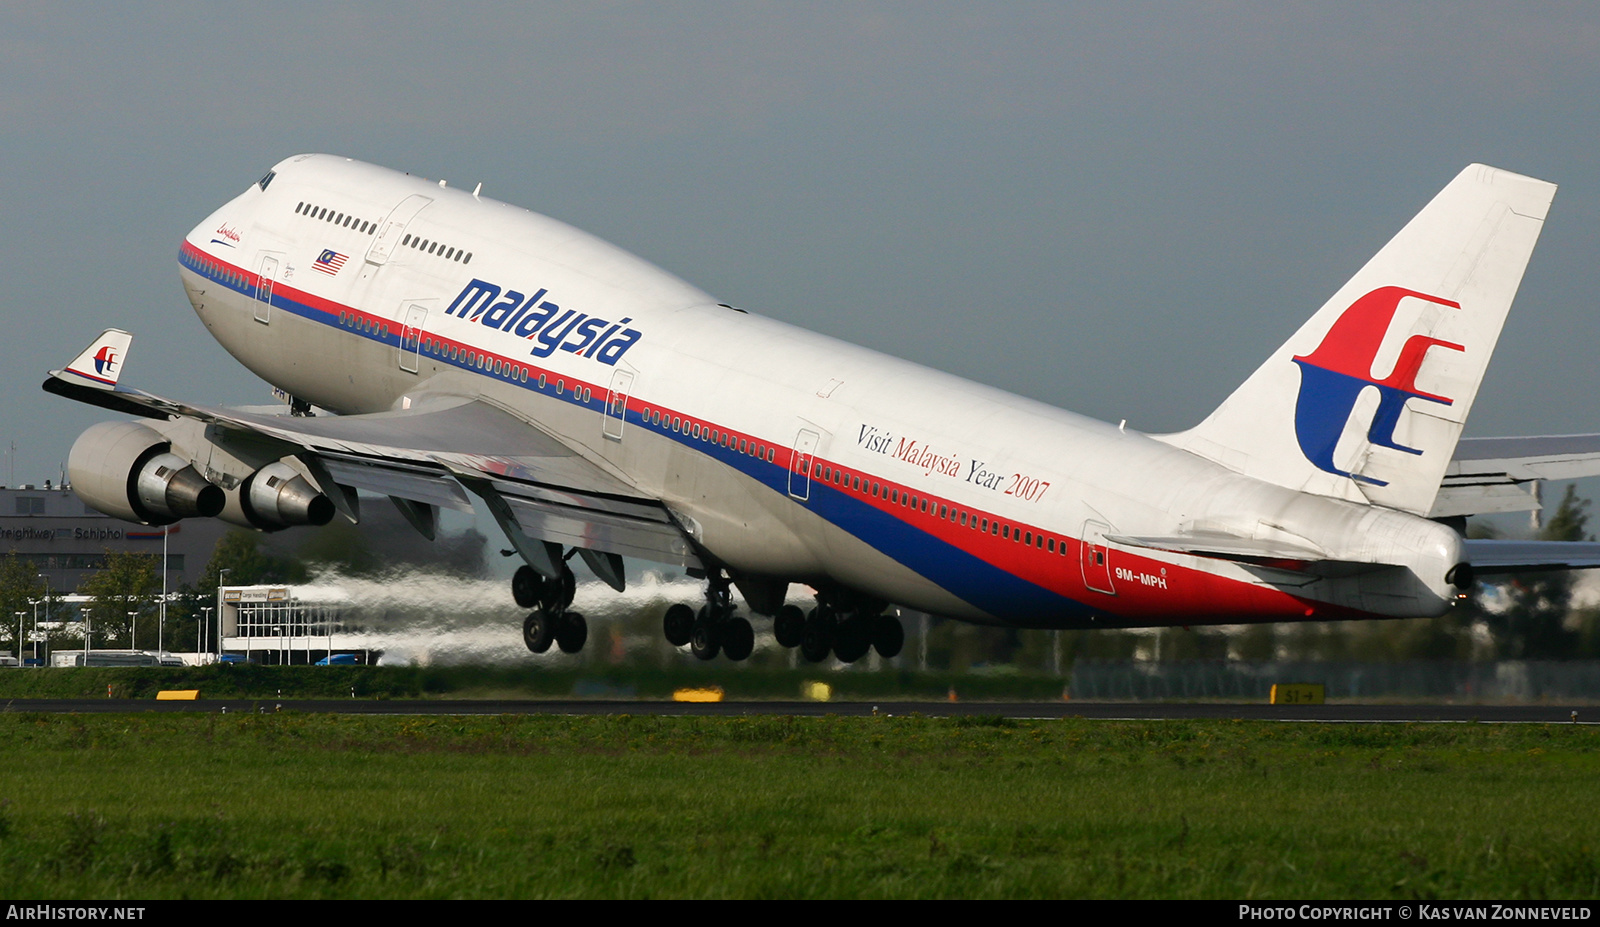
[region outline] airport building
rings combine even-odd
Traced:
[[[223,586],[217,589],[222,652],[238,654],[258,663],[289,664],[309,664],[337,653],[362,653],[362,663],[371,661],[374,641],[349,621],[348,597],[341,590],[279,585]]]
[[[14,552],[32,563],[46,579],[53,594],[77,592],[82,582],[105,565],[107,553],[139,553],[165,558],[167,588],[174,591],[186,583],[197,583],[227,525],[216,519],[189,519],[164,528],[154,528],[112,518],[90,508],[66,486],[45,482],[42,487],[28,484],[13,488],[0,488],[0,554]]]

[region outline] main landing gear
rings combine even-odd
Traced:
[[[809,662],[822,662],[831,655],[846,663],[853,663],[875,648],[884,659],[896,657],[904,646],[904,631],[897,617],[883,614],[885,603],[842,592],[819,593],[817,607],[808,614],[793,605],[783,605],[773,619],[773,633],[780,646],[799,649]],[[664,615],[663,628],[666,639],[674,646],[688,646],[697,658],[710,661],[720,653],[737,662],[746,659],[753,651],[754,637],[750,621],[735,614],[730,592],[730,580],[719,571],[709,576],[705,604],[697,613],[686,604],[673,604]]]
[[[702,660],[713,660],[719,652],[736,662],[749,658],[754,646],[754,632],[749,620],[737,615],[731,599],[730,580],[719,570],[709,576],[705,603],[697,613],[685,604],[675,604],[668,609],[663,620],[663,630],[668,642],[675,646],[688,645],[695,656]]]
[[[853,663],[875,648],[884,659],[896,657],[904,646],[904,632],[898,618],[883,613],[886,605],[880,601],[849,596],[819,594],[817,607],[801,618],[797,607],[785,606],[774,623],[780,644],[799,647],[802,657],[813,663],[824,661],[831,654],[844,663]]]
[[[587,623],[582,615],[569,609],[576,589],[573,572],[563,559],[560,579],[551,580],[524,564],[514,574],[512,584],[514,597],[519,606],[532,609],[524,619],[523,628],[524,643],[531,652],[538,654],[546,653],[553,642],[563,653],[573,654],[581,651],[588,637]]]

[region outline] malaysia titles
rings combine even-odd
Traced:
[[[614,322],[563,307],[545,298],[549,291],[540,287],[530,296],[474,278],[447,308],[445,313],[535,342],[529,356],[547,358],[558,349],[614,366],[625,352],[642,338],[642,332],[625,326],[633,319],[625,317]]]

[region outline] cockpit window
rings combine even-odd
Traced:
[[[257,182],[260,189],[264,192],[275,177],[275,171],[269,171]]]

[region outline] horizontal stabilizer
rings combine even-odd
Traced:
[[[1247,565],[1327,577],[1346,576],[1386,568],[1388,564],[1334,560],[1313,549],[1280,542],[1235,537],[1224,535],[1195,534],[1175,537],[1149,537],[1107,536],[1107,540],[1117,544],[1235,562]]]
[[[1428,516],[1435,518],[1539,510],[1542,506],[1534,484],[1538,481],[1575,479],[1600,475],[1600,434],[1461,439]]]
[[[1506,481],[1576,479],[1600,474],[1600,434],[1461,439],[1446,473],[1446,481],[1502,479]]]
[[[1527,540],[1469,539],[1463,542],[1463,550],[1476,575],[1480,576],[1518,573],[1600,568],[1600,542],[1574,542]]]

